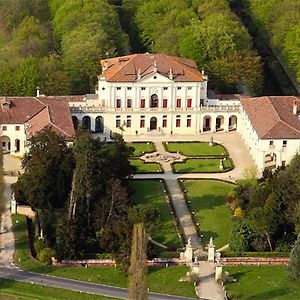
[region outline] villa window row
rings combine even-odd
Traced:
[[[160,102],[158,96],[155,94],[151,96],[149,103],[149,107],[152,108],[158,108]],[[182,99],[178,98],[176,100],[176,108],[180,108],[184,106],[181,105],[183,104]],[[188,98],[186,102],[186,106],[187,108],[191,108],[193,104],[193,102],[192,98]],[[167,101],[169,100],[165,98],[163,99],[162,100],[162,107],[164,108],[168,108],[168,104],[171,102]],[[144,99],[140,99],[140,103],[139,107],[141,108],[145,108],[146,106],[146,99],[142,98]],[[122,106],[122,99],[116,99],[115,105],[116,103],[116,108],[121,108]],[[126,99],[126,107],[128,108],[132,108],[132,99]],[[203,106],[203,99],[200,100],[200,105],[202,104]]]
[[[7,126],[5,125],[2,126],[2,131],[7,131]],[[16,125],[15,127],[15,131],[20,131],[20,126]]]
[[[123,88],[128,90],[132,90],[132,87],[123,87]],[[163,90],[167,90],[170,88],[165,86],[164,85]],[[187,88],[187,90],[192,90],[192,87],[189,86],[185,88]],[[175,88],[178,90],[180,90],[183,88],[179,86]],[[116,90],[122,90],[122,87],[116,87]],[[141,87],[141,90],[146,90],[146,87]]]

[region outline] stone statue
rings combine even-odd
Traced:
[[[188,238],[187,246],[192,246],[191,239],[191,237]]]
[[[210,237],[209,246],[214,246],[213,241],[213,237]]]
[[[211,136],[210,139],[209,146],[213,146],[214,144],[213,140],[213,136]]]

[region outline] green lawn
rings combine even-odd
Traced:
[[[282,266],[259,266],[261,267],[253,266],[234,266],[230,267],[224,267],[224,270],[229,272],[229,275],[237,279],[237,282],[233,283],[226,283],[226,287],[230,296],[235,299],[244,300],[270,300],[268,299],[277,300],[296,300],[300,299],[300,285],[299,281],[293,281],[289,279],[286,271],[286,267]]]
[[[186,156],[198,156],[217,155],[226,155],[226,151],[224,147],[218,144],[212,145],[214,146],[209,146],[209,143],[205,142],[164,142],[165,148],[166,146],[167,151],[171,152],[175,152],[179,151],[181,153]]]
[[[115,286],[124,287],[128,287],[128,277],[115,268],[107,268],[109,267],[97,268],[67,267],[58,267],[46,266],[31,257],[28,247],[28,240],[25,217],[18,215],[13,215],[13,226],[16,239],[16,250],[14,258],[16,264],[26,270],[67,278],[98,283]],[[185,266],[173,266],[175,267],[161,268],[149,268],[149,275],[148,277],[149,287],[151,291],[162,293],[169,293],[175,295],[193,297],[195,294],[193,284],[186,282],[178,282],[181,276],[184,276],[189,269]],[[162,285],[161,277],[166,278],[167,285]],[[15,223],[17,219],[19,223]],[[69,299],[73,299],[70,296]]]
[[[139,159],[130,159],[130,163],[137,168],[137,173],[157,173],[162,172],[162,169],[160,164],[159,163],[151,162],[152,163],[148,162],[146,164],[143,160]]]
[[[203,242],[205,246],[211,237],[214,237],[214,242],[217,248],[224,246],[228,243],[228,236],[233,224],[231,217],[231,212],[225,205],[225,197],[229,191],[231,191],[234,187],[233,185],[219,181],[213,180],[187,180],[183,182],[184,187],[187,191],[187,196],[190,201],[191,208],[195,212],[195,216],[200,228],[201,232],[203,235]]]
[[[179,163],[174,163],[173,166],[175,170],[175,172],[184,173],[192,173],[197,172],[201,173],[218,172],[224,172],[230,170],[232,167],[229,159],[223,160],[223,168],[221,171],[220,166],[220,159],[211,159],[197,158],[193,158],[191,159],[187,159],[184,163],[178,162]]]
[[[177,233],[175,226],[173,222],[173,218],[167,205],[163,191],[163,186],[160,181],[150,180],[136,180],[131,182],[131,186],[135,192],[132,196],[133,203],[140,204],[148,203],[153,205],[159,210],[160,216],[160,225],[157,229],[153,236],[153,239],[167,246],[170,245],[175,245],[178,249],[182,246]]]
[[[150,153],[155,151],[155,147],[153,143],[154,142],[133,142],[131,143],[127,143],[127,145],[134,148],[135,149],[133,155],[134,156],[140,156],[144,154],[145,153]]]
[[[38,285],[34,284],[34,285],[27,283],[23,283],[11,280],[4,279],[0,279],[0,299],[11,300],[15,299],[30,300],[34,299],[35,300],[41,299],[42,300],[78,300],[117,300],[117,298],[111,298],[102,296],[76,292],[62,289],[43,286]]]

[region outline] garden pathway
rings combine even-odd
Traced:
[[[12,183],[16,182],[17,177],[5,176],[5,208],[4,212],[1,217],[0,236],[0,266],[7,268],[13,268],[13,256],[15,248],[13,232],[12,231],[12,220],[10,214],[10,203],[9,199],[11,199],[11,187],[10,187]]]
[[[165,151],[162,141],[189,141],[193,140],[210,141],[212,136],[214,141],[226,147],[229,152],[235,166],[234,170],[224,173],[207,173],[173,174],[170,162],[165,160],[159,161],[165,172],[164,174],[135,174],[134,179],[164,179],[170,194],[177,217],[183,229],[186,241],[190,238],[193,246],[199,256],[201,256],[205,253],[189,211],[187,207],[183,193],[178,183],[178,179],[196,179],[200,178],[211,179],[220,179],[235,182],[235,180],[243,178],[243,173],[245,169],[255,164],[250,156],[248,150],[242,140],[240,135],[236,132],[230,133],[214,133],[194,135],[190,137],[186,136],[152,136],[151,139],[155,144],[157,153],[167,156],[171,154]],[[197,293],[200,299],[206,299],[221,300],[225,299],[224,291],[214,278],[215,270],[215,265],[203,260],[199,262],[200,268],[199,279],[199,283],[197,287]],[[145,140],[145,136],[137,138],[129,139],[130,141],[141,140]]]

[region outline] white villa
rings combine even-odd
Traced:
[[[81,96],[31,97],[35,99],[68,103],[75,128],[81,124],[92,131],[101,135],[108,135],[112,132],[118,132],[123,134],[125,138],[129,135],[145,135],[146,140],[151,138],[148,134],[168,135],[175,134],[200,134],[206,132],[231,131],[235,130],[240,133],[260,171],[267,167],[275,167],[287,164],[296,153],[300,151],[300,98],[291,96],[284,96],[251,98],[235,94],[224,95],[210,93],[208,98],[207,85],[208,78],[203,71],[199,71],[194,61],[162,54],[152,54],[146,53],[101,60],[102,73],[98,78],[98,84],[95,94]],[[1,139],[3,149],[7,149],[7,138],[15,140],[13,129],[3,136],[3,127],[7,126],[4,121],[2,126]],[[22,145],[26,140],[19,140]],[[21,145],[20,150],[25,149]]]

